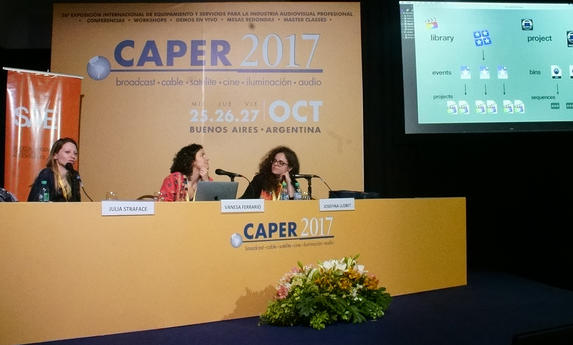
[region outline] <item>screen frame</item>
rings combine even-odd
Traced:
[[[400,12],[400,36],[403,86],[404,134],[427,134],[479,133],[500,133],[523,132],[568,132],[573,131],[573,121],[542,121],[520,122],[486,122],[464,123],[439,123],[431,124],[419,122],[417,83],[417,57],[415,53],[415,40],[404,40],[403,35],[402,11],[408,6],[412,7],[418,3],[434,3],[438,6],[442,5],[466,7],[474,6],[479,7],[484,6],[507,7],[523,6],[533,10],[537,6],[544,8],[551,6],[560,6],[573,9],[573,3],[547,3],[503,2],[499,3],[487,2],[437,1],[422,1],[400,0],[398,4]]]

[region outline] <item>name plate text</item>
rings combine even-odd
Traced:
[[[320,199],[320,211],[342,211],[355,210],[355,198],[332,198],[330,199]]]
[[[236,200],[221,200],[221,213],[243,213],[264,212],[264,199],[238,199]]]
[[[148,215],[154,215],[155,211],[154,207],[156,202],[150,201],[128,201],[106,200],[101,201],[102,216],[125,216]]]

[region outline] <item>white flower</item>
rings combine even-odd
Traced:
[[[336,266],[339,263],[335,260],[327,260],[329,261],[325,261],[319,266],[322,266],[324,269],[329,270]]]
[[[355,266],[356,262],[352,257],[346,257],[341,259],[341,262],[345,262],[349,268]]]
[[[364,269],[364,265],[357,265],[355,266],[357,271],[361,274],[362,274],[366,271]]]
[[[342,262],[337,262],[336,265],[336,269],[341,271],[345,271],[347,266],[346,263]]]
[[[316,268],[312,268],[308,274],[308,280],[312,280],[314,276],[318,271]]]

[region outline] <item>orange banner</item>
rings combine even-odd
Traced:
[[[8,70],[7,79],[5,161],[5,188],[13,193],[21,201],[26,200],[30,186],[38,173],[45,165],[52,143],[61,137],[71,137],[78,141],[79,129],[79,118],[81,83],[81,77],[6,68]]]

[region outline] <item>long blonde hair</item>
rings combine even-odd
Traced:
[[[58,185],[58,181],[65,181],[71,189],[71,184],[69,180],[69,174],[67,179],[63,179],[61,175],[55,157],[56,154],[59,153],[62,148],[66,143],[70,143],[74,144],[77,150],[78,145],[74,139],[68,137],[64,137],[59,139],[52,145],[47,161],[46,167],[51,169],[54,175],[54,186],[55,190],[62,189]]]

